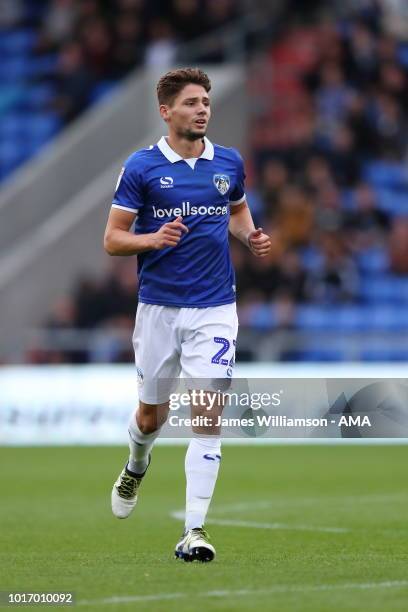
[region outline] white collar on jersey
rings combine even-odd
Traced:
[[[166,138],[164,136],[158,141],[157,145],[160,150],[165,157],[172,163],[179,161],[184,159],[177,153],[172,149],[168,143]],[[207,137],[204,137],[204,142],[205,146],[204,150],[199,158],[203,158],[209,160],[213,160],[214,156],[214,147]]]

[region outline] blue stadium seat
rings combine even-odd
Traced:
[[[408,349],[398,349],[388,348],[385,346],[382,348],[374,348],[365,350],[361,352],[360,357],[361,361],[378,362],[408,362]]]
[[[15,85],[10,83],[10,84],[0,87],[0,121],[2,114],[6,113],[15,107],[23,97],[24,90],[21,86]]]
[[[23,143],[21,142],[9,140],[10,141],[4,141],[0,143],[0,164],[1,172],[3,176],[9,173],[19,166],[27,157],[27,150],[23,147]]]
[[[296,310],[295,323],[298,328],[308,330],[315,330],[332,329],[334,325],[336,311],[332,309],[314,305],[301,305]]]
[[[27,121],[27,117],[25,113],[16,111],[14,112],[8,113],[3,116],[0,121],[0,133],[1,137],[5,138],[10,137],[17,138],[24,135],[26,129]]]
[[[30,75],[30,64],[26,58],[14,56],[15,57],[3,58],[0,64],[0,82],[3,84],[14,84],[26,80]]]
[[[377,274],[386,272],[389,268],[389,257],[387,251],[379,247],[371,248],[361,252],[357,257],[357,263],[360,270],[363,274]]]
[[[38,57],[34,57],[30,59],[29,64],[29,71],[32,78],[43,78],[55,73],[57,67],[58,61],[58,54],[48,54]]]
[[[25,0],[25,13],[26,19],[29,19],[31,21],[40,21],[44,14],[49,8],[49,3],[47,2],[35,0]]]
[[[342,209],[348,212],[352,212],[355,211],[356,207],[355,199],[354,194],[354,190],[352,189],[345,189],[341,190],[341,205]]]
[[[372,279],[362,278],[360,285],[360,294],[363,299],[369,302],[380,302],[396,304],[404,303],[408,304],[408,278],[397,278],[394,276],[389,276],[385,275],[378,278],[370,278]]]
[[[375,189],[378,199],[378,207],[382,210],[394,216],[408,216],[408,189],[404,191],[397,191],[387,188],[377,188]]]
[[[45,83],[24,87],[16,108],[32,111],[41,111],[48,105],[50,105],[55,95],[55,88],[50,84]]]
[[[276,326],[277,322],[276,317],[274,310],[272,306],[268,304],[261,304],[254,309],[252,315],[252,320],[250,321],[250,325],[257,329],[272,329]]]
[[[408,68],[408,44],[400,44],[397,51],[397,55],[398,61],[402,64],[407,68]]]
[[[13,57],[19,57],[28,55],[32,50],[36,41],[38,36],[35,30],[28,28],[21,28],[16,30],[2,33],[0,36],[0,52],[3,58],[6,56]]]
[[[107,97],[114,92],[117,87],[117,82],[113,81],[105,80],[95,85],[92,90],[90,96],[90,100],[92,103],[96,103]]]
[[[378,160],[366,164],[363,168],[363,178],[375,187],[379,188],[400,189],[408,189],[408,172],[404,164],[401,163]]]
[[[0,82],[3,84],[13,84],[17,81],[18,82],[42,78],[47,78],[49,75],[54,74],[57,66],[57,56],[53,54],[36,57],[31,57],[27,58],[14,56],[9,58],[3,58],[0,64]]]
[[[301,261],[305,269],[311,271],[321,268],[323,257],[322,253],[316,248],[309,247],[300,251],[300,255]]]
[[[380,305],[372,305],[367,312],[367,317],[369,320],[369,329],[381,331],[408,331],[408,315],[406,306]]]
[[[343,331],[352,332],[356,332],[364,330],[370,327],[367,309],[359,305],[343,305],[336,307],[337,306],[332,307],[333,311],[333,319],[335,323],[334,328]]]
[[[20,154],[20,147],[18,143],[12,140],[3,141],[3,139],[0,143],[0,161],[2,162],[5,160],[13,160],[18,158]]]
[[[406,306],[376,305],[334,305],[330,307],[324,307],[313,305],[306,305],[298,307],[296,314],[296,324],[299,329],[310,330],[337,330],[340,332],[349,332],[379,330],[408,330],[408,316]]]
[[[61,126],[61,120],[56,114],[50,113],[31,113],[27,115],[27,119],[28,119],[26,128],[27,134],[27,138],[39,141],[44,141],[55,135],[59,130]]]
[[[30,157],[33,156],[39,152],[46,143],[48,141],[33,139],[27,139],[25,143],[26,149],[27,149],[27,153]]]
[[[345,360],[346,356],[344,352],[336,349],[310,348],[295,350],[283,355],[283,358],[279,359],[282,361],[301,362],[340,362]]]

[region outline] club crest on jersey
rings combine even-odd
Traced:
[[[215,174],[213,177],[213,181],[215,186],[217,189],[221,194],[221,195],[225,195],[229,189],[230,187],[230,178],[228,175],[222,174]]]

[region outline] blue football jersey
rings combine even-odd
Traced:
[[[161,250],[151,250],[138,255],[139,289],[139,301],[146,303],[179,307],[209,307],[235,302],[235,278],[229,251],[228,232],[230,205],[240,204],[245,199],[244,184],[245,177],[242,158],[236,150],[212,144],[208,139],[204,138],[205,149],[200,157],[186,160],[177,154],[163,137],[155,146],[137,151],[129,157],[120,173],[112,206],[137,214],[134,233],[150,233],[158,231],[163,224],[181,216],[190,232],[183,234],[177,247],[168,247]]]

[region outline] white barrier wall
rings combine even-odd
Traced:
[[[127,425],[130,414],[137,404],[138,392],[136,372],[134,366],[78,366],[0,367],[0,445],[16,445],[127,444]],[[284,365],[258,364],[237,364],[236,378],[273,380],[302,378],[327,379],[350,379],[349,386],[353,387],[352,379],[405,379],[407,372],[407,365],[383,364],[372,365],[356,364],[314,364]],[[255,436],[237,440],[238,443],[273,443],[272,437],[259,439]],[[281,443],[306,441],[316,443],[323,442],[322,437],[309,439],[299,435],[296,440],[280,437]],[[333,433],[338,442],[345,442],[339,434]],[[398,444],[404,441],[400,436],[392,440]],[[167,443],[178,443],[183,440],[179,438]],[[371,435],[368,441],[375,441],[376,437]],[[361,442],[348,438],[352,442]]]

